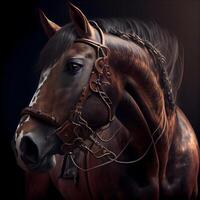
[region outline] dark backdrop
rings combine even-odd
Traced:
[[[18,199],[23,199],[23,172],[16,166],[10,143],[19,119],[20,110],[29,103],[37,84],[39,74],[34,67],[40,51],[47,41],[47,39],[40,24],[38,14],[38,8],[42,9],[50,19],[61,25],[69,22],[68,11],[66,6],[64,0],[52,0],[28,1],[24,2],[20,0],[16,1],[5,1],[1,6],[1,33],[3,33],[1,44],[1,73],[0,86],[1,90],[0,107],[1,124],[0,141],[1,169],[0,173],[1,195],[6,195],[6,199],[10,199],[14,197]],[[100,17],[128,17],[132,16],[141,19],[157,21],[161,26],[176,34],[185,50],[185,69],[182,86],[179,92],[179,96],[178,103],[190,120],[199,138],[200,138],[200,118],[199,114],[200,100],[200,11],[200,0],[194,0],[122,0],[95,0],[74,0],[73,2],[81,8],[89,18]]]

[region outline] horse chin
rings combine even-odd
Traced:
[[[29,171],[40,172],[44,172],[48,171],[53,168],[56,164],[56,162],[55,155],[51,156],[53,155],[49,156],[47,156],[42,159],[42,160],[37,163],[26,163],[27,170]]]

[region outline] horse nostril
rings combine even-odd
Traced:
[[[39,151],[37,146],[30,137],[26,136],[24,136],[21,141],[20,148],[22,152],[22,156],[25,162],[27,161],[32,163],[36,163],[39,159]]]

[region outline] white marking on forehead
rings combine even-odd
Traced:
[[[53,68],[55,67],[55,65],[52,67],[50,67],[45,70],[42,74],[40,80],[40,81],[36,90],[36,91],[33,96],[29,105],[30,107],[34,105],[36,103],[39,96],[40,90],[43,85],[46,81]]]

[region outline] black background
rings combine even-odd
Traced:
[[[23,188],[24,180],[22,170],[16,165],[10,144],[18,122],[20,110],[28,104],[36,88],[39,74],[34,67],[40,51],[47,41],[47,38],[44,33],[39,20],[38,12],[38,8],[42,9],[50,19],[60,25],[63,25],[69,22],[68,11],[64,0],[52,0],[30,1],[9,1],[1,2],[1,32],[3,35],[1,37],[1,65],[0,69],[1,73],[0,86],[1,90],[0,107],[1,124],[0,141],[0,163],[1,169],[0,174],[1,196],[6,196],[0,199],[9,199],[13,198],[22,199],[24,191]],[[200,11],[200,0],[122,0],[100,0],[96,1],[92,0],[74,0],[73,3],[80,7],[89,18],[102,17],[134,17],[146,20],[155,20],[163,27],[176,34],[185,50],[185,69],[182,86],[179,92],[178,103],[185,113],[191,122],[200,140],[200,118],[199,114],[200,102]]]

